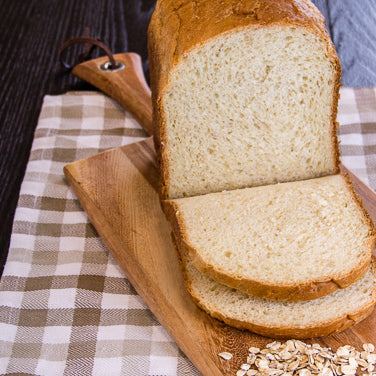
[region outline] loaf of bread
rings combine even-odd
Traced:
[[[336,117],[340,78],[340,63],[326,29],[324,18],[309,0],[158,0],[148,31],[148,41],[155,135],[155,144],[159,161],[162,199],[177,198],[253,186],[318,177],[338,172],[338,145],[336,135]]]
[[[210,315],[240,329],[248,329],[263,336],[276,337],[309,338],[329,335],[345,329],[361,321],[371,313],[376,302],[376,292],[375,261],[373,261],[369,270],[361,280],[342,290],[338,290],[329,295],[315,300],[302,302],[282,302],[254,297],[220,284],[199,272],[190,262],[183,259],[182,264],[187,289],[197,304]]]
[[[370,266],[376,235],[374,226],[347,177],[339,174],[339,155],[336,131],[336,120],[341,71],[340,64],[321,14],[309,0],[158,0],[148,31],[148,42],[153,111],[154,137],[160,174],[160,195],[163,209],[173,228],[173,237],[179,250],[188,289],[199,306],[215,317],[240,328],[246,328],[263,335],[304,337],[321,336],[342,330],[368,316],[376,302],[375,265]]]
[[[273,299],[293,301],[315,299],[331,293],[337,289],[346,287],[361,278],[369,268],[372,253],[375,248],[375,232],[372,222],[364,209],[349,180],[343,175],[334,175],[315,179],[228,191],[193,197],[164,201],[165,211],[170,221],[180,249],[184,256],[200,271],[218,282],[255,296]]]

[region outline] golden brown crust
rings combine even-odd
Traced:
[[[168,159],[165,143],[165,120],[163,116],[162,101],[163,93],[167,88],[171,74],[186,54],[190,51],[199,47],[210,40],[222,34],[236,31],[241,29],[276,26],[289,27],[299,27],[311,32],[316,35],[326,43],[328,55],[336,71],[335,81],[333,89],[332,118],[332,127],[333,158],[335,162],[335,167],[333,173],[339,172],[339,151],[336,133],[336,120],[341,71],[340,63],[325,25],[325,19],[315,6],[308,0],[174,0],[158,0],[148,31],[148,47],[153,109],[153,120],[155,132],[154,139],[158,160],[160,175],[160,193],[161,199],[167,199],[169,190]]]
[[[299,301],[316,299],[329,294],[340,288],[344,288],[357,281],[365,275],[369,267],[373,251],[375,250],[376,238],[376,231],[373,222],[364,207],[361,200],[354,190],[350,178],[346,175],[340,175],[346,180],[348,188],[357,202],[366,222],[370,229],[369,239],[362,259],[350,270],[346,273],[336,276],[330,276],[326,279],[317,281],[311,280],[303,284],[285,285],[278,285],[268,284],[263,281],[248,279],[243,277],[230,275],[204,261],[199,251],[188,242],[184,222],[178,210],[177,204],[172,201],[162,201],[162,207],[167,218],[171,224],[173,232],[176,237],[177,244],[184,257],[188,259],[202,273],[210,277],[217,282],[244,292],[248,294],[262,298],[278,300],[293,301]]]
[[[356,192],[354,188],[354,186],[350,176],[346,173],[342,174],[340,174],[346,181],[349,190],[353,197],[356,201],[365,218],[367,225],[371,228],[371,232],[370,234],[372,237],[373,241],[373,245],[371,243],[371,247],[373,246],[373,251],[375,248],[376,228],[372,219],[369,214],[365,208],[363,203],[360,197]]]
[[[246,329],[263,336],[274,338],[289,338],[302,339],[320,337],[331,335],[342,331],[358,323],[363,320],[371,314],[375,305],[375,301],[363,307],[353,315],[340,317],[332,322],[329,322],[317,327],[303,328],[279,328],[262,326],[226,317],[219,312],[208,310],[198,297],[196,297],[190,288],[187,288],[193,299],[197,305],[211,316],[222,321],[231,326],[241,329]]]
[[[276,300],[291,301],[300,301],[316,299],[327,295],[335,291],[339,288],[345,288],[363,277],[366,273],[369,267],[370,260],[366,257],[347,274],[337,279],[328,278],[328,280],[322,281],[309,281],[303,284],[287,286],[268,284],[255,280],[247,279],[240,277],[234,277],[227,274],[211,265],[206,264],[196,250],[180,240],[179,248],[184,256],[202,273],[210,277],[217,282],[244,292],[257,297]],[[375,244],[373,239],[373,245]]]
[[[195,292],[185,266],[185,263],[182,258],[185,257],[180,254],[175,235],[172,232],[171,236],[177,252],[180,265],[187,290],[196,304],[211,316],[239,329],[245,329],[267,337],[278,338],[289,338],[302,339],[319,337],[331,335],[342,331],[358,323],[363,320],[371,314],[375,306],[376,300],[376,284],[374,284],[371,299],[364,306],[360,307],[350,315],[344,315],[331,321],[324,322],[318,326],[312,326],[303,328],[299,327],[282,327],[262,326],[254,323],[227,317],[218,311],[210,310]],[[374,276],[376,271],[375,259],[374,257],[370,266]]]

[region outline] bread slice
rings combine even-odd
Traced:
[[[339,288],[345,288],[362,277],[368,269],[372,253],[375,248],[375,230],[372,221],[364,209],[348,178],[342,174],[308,180],[229,191],[188,198],[163,201],[164,210],[171,223],[181,251],[192,263],[200,271],[218,282],[255,296],[271,299],[296,301],[314,299],[331,293]]]
[[[160,170],[162,199],[192,196],[221,191],[311,178],[338,173],[338,147],[336,135],[336,119],[341,69],[338,58],[326,29],[324,18],[309,0],[199,0],[158,0],[148,32],[155,141]]]
[[[315,300],[300,302],[283,302],[258,298],[220,284],[199,272],[191,263],[183,258],[182,263],[184,277],[188,291],[199,306],[213,317],[223,321],[232,326],[242,329],[247,329],[264,336],[277,337],[309,338],[330,335],[343,330],[365,319],[372,311],[376,302],[376,275],[375,260],[371,262],[371,267],[363,278],[345,289],[338,290],[329,295]]]

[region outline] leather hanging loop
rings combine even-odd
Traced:
[[[116,61],[111,51],[104,43],[97,39],[86,36],[73,38],[68,40],[63,43],[59,50],[59,58],[60,62],[65,69],[69,71],[73,69],[73,67],[80,63],[84,61],[89,60],[92,52],[95,47],[99,47],[105,52],[109,59],[109,61],[106,69],[110,70],[117,69],[119,64]],[[70,47],[77,44],[85,44],[86,48],[84,53],[79,55],[77,62],[71,66],[64,60],[65,55],[65,51]],[[88,48],[87,46],[92,46]]]

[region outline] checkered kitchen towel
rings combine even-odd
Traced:
[[[62,170],[65,164],[94,154],[101,151],[143,139],[145,135],[133,118],[110,99],[99,93],[73,93],[60,96],[49,96],[45,98],[17,208],[8,258],[0,285],[0,374],[61,375],[127,375],[131,376],[184,375],[200,375],[187,358],[182,354],[138,296],[101,241],[64,178]],[[365,182],[376,189],[376,95],[374,89],[342,89],[339,117],[343,162]]]
[[[342,88],[339,106],[338,121],[340,125],[339,130],[340,146],[342,163],[347,167],[365,183],[376,191],[376,88],[358,89]]]
[[[99,93],[72,92],[61,96],[45,96],[15,216],[9,254],[0,286],[0,374],[63,375],[127,375],[131,376],[160,375],[195,375],[199,374],[166,333],[136,293],[101,241],[64,177],[63,165],[108,149],[144,139],[146,135],[134,119],[112,100]]]

